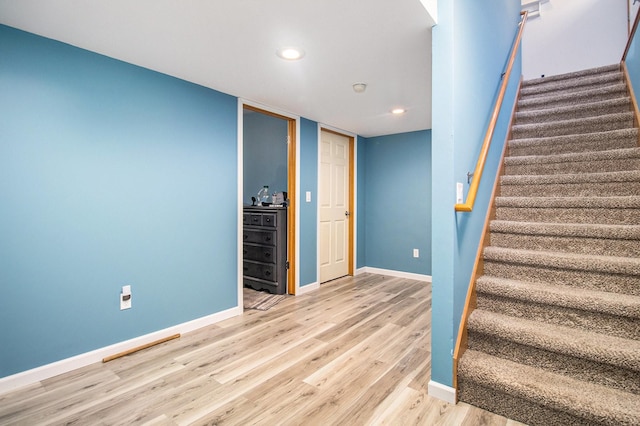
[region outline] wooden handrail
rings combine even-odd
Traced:
[[[630,33],[628,39],[621,61],[624,62],[626,61],[626,58],[633,40],[635,33],[639,24],[640,16],[640,12],[636,14],[636,17],[634,21],[634,24]]]
[[[528,11],[521,11],[522,17],[520,23],[520,27],[515,39],[509,58],[508,64],[506,69],[497,99],[492,112],[491,117],[476,166],[472,176],[473,176],[469,189],[465,204],[455,204],[455,211],[460,212],[470,212],[472,211],[491,143],[508,84],[517,53],[521,40],[524,28],[528,15]]]

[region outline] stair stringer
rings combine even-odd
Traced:
[[[453,388],[457,389],[458,362],[467,348],[467,325],[469,317],[477,305],[476,300],[476,282],[478,278],[484,274],[484,258],[483,253],[485,248],[489,246],[490,238],[489,226],[492,220],[496,219],[496,210],[495,199],[500,195],[501,177],[504,176],[504,169],[505,159],[508,155],[509,151],[509,141],[512,137],[512,130],[518,108],[518,101],[520,100],[522,83],[522,75],[516,91],[516,98],[512,109],[508,126],[508,131],[506,135],[500,160],[500,165],[497,171],[490,200],[473,267],[468,288],[464,307],[460,323],[453,355]],[[458,393],[456,391],[456,403]]]

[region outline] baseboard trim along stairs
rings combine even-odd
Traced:
[[[475,282],[475,308],[466,321],[466,350],[458,361],[457,392],[459,400],[531,425],[640,425],[640,146],[632,99],[620,64],[604,67],[523,82],[494,204],[495,214],[488,227],[489,241],[483,252],[482,273]]]

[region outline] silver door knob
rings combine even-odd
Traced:
[[[349,211],[345,211],[345,216],[348,217],[350,216],[350,212]]]

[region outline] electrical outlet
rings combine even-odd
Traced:
[[[120,295],[120,310],[130,309],[132,305],[131,300],[132,296],[131,295],[131,286],[129,285],[125,285],[127,286],[123,286]]]
[[[415,258],[419,258],[419,249],[415,248],[413,250],[413,257]]]

